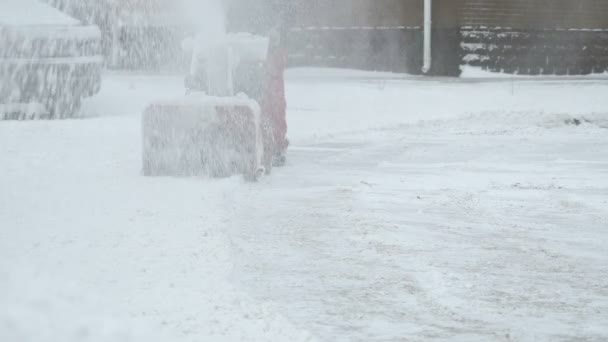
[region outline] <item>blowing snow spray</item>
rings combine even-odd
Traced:
[[[173,101],[153,103],[147,108],[142,118],[143,140],[143,174],[149,176],[191,176],[204,174],[216,177],[244,174],[247,179],[254,180],[265,172],[269,172],[271,166],[268,158],[264,158],[264,141],[262,137],[261,117],[259,104],[248,96],[246,83],[255,75],[261,85],[264,73],[260,71],[268,53],[268,39],[245,33],[227,35],[226,28],[225,11],[220,0],[197,1],[185,0],[179,5],[185,21],[198,31],[196,35],[183,44],[192,54],[189,74],[186,79],[187,95]]]

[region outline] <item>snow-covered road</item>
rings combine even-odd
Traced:
[[[101,94],[84,105],[84,111],[91,119],[54,122],[0,122],[0,341],[262,340],[277,341],[317,339],[323,341],[470,340],[560,341],[575,340],[601,341],[608,338],[608,98],[606,80],[462,80],[405,78],[395,75],[311,69],[290,71],[288,89],[291,148],[288,165],[254,185],[237,178],[223,180],[140,177],[139,111],[152,98],[180,95],[181,80],[176,77],[108,75]]]

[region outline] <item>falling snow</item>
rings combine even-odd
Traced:
[[[184,78],[195,69],[190,55],[205,42],[205,48],[232,45],[228,82],[234,81],[232,71],[248,58],[257,62],[270,43],[258,44],[260,31],[229,35],[222,31],[230,25],[219,2],[182,1],[180,5],[139,7],[136,3],[70,1],[0,0],[0,120],[0,142],[0,341],[454,341],[601,341],[608,340],[608,78],[603,73],[585,77],[513,77],[465,66],[461,79],[339,69],[293,68],[285,73],[289,146],[286,165],[250,183],[240,175],[215,178],[198,163],[193,171],[170,177],[145,177],[145,113],[152,105],[214,107],[205,113],[215,118],[217,107],[236,105],[253,109],[256,130],[260,130],[260,107],[253,94],[214,94],[210,89],[186,89]],[[184,24],[169,38],[163,33],[148,41],[132,32],[137,23],[168,23]],[[199,161],[203,148],[193,143],[174,149],[170,166]],[[174,125],[158,125],[152,131],[177,136]],[[200,116],[179,128],[187,131],[204,121]],[[141,47],[159,50],[151,59],[143,59]],[[209,73],[210,57],[195,61]],[[209,20],[199,21],[196,13],[203,13]],[[250,150],[261,154],[261,144]]]

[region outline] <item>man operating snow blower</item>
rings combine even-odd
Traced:
[[[218,31],[210,35],[199,35],[188,44],[192,50],[191,70],[186,82],[187,96],[178,100],[150,105],[142,117],[143,135],[143,173],[149,176],[170,176],[207,174],[213,177],[221,177],[241,173],[248,179],[254,180],[264,173],[269,174],[273,165],[284,165],[287,146],[285,113],[286,106],[283,76],[286,62],[285,53],[280,44],[280,35],[275,33],[271,39],[246,33],[228,34]]]
[[[286,158],[286,153],[289,143],[286,137],[287,132],[286,111],[286,103],[284,73],[287,63],[287,53],[284,47],[279,27],[274,27],[270,35],[269,49],[266,64],[266,72],[264,97],[261,102],[262,108],[262,114],[270,124],[271,135],[272,140],[270,153],[272,154],[272,161],[274,166],[281,166],[285,164]]]

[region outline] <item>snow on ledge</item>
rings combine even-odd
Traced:
[[[22,120],[27,119],[38,119],[43,117],[48,114],[48,110],[46,108],[43,104],[36,102],[31,103],[10,103],[4,104],[0,103],[0,120],[18,119]]]
[[[55,38],[84,40],[93,39],[101,40],[101,30],[96,26],[88,26],[74,25],[70,26],[58,25],[32,25],[28,26],[15,26],[3,28],[9,32],[17,32],[22,34],[31,39],[38,38],[42,38],[57,39]]]
[[[515,78],[518,79],[559,78],[608,78],[608,72],[591,74],[587,75],[526,75],[510,74],[499,72],[493,72],[484,70],[480,67],[466,66],[461,66],[462,73],[460,77],[463,78],[480,78],[507,79],[511,79]]]
[[[79,21],[69,16],[47,4],[41,2],[37,0],[0,0],[0,26],[49,26],[53,25],[70,26],[81,25]]]

